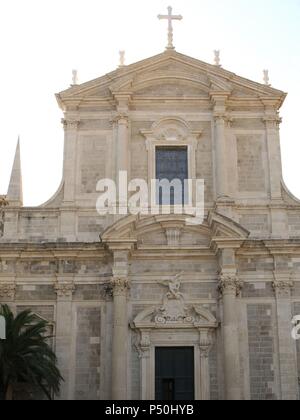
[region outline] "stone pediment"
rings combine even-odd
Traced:
[[[188,226],[186,223],[186,215],[160,215],[156,216],[129,216],[120,220],[106,230],[102,235],[102,241],[104,242],[134,240],[140,244],[143,244],[145,239],[152,236],[158,238],[161,234],[165,242],[160,245],[166,245],[173,241],[174,246],[176,246],[176,237],[188,233],[193,234],[198,238],[208,244],[211,236],[210,229],[207,224],[196,226]]]
[[[216,212],[210,212],[208,219],[208,223],[210,227],[212,232],[212,236],[215,238],[232,239],[240,240],[244,240],[248,238],[250,234],[250,232],[240,225],[233,220],[227,217]]]
[[[231,100],[235,98],[243,98],[266,100],[272,100],[279,109],[286,96],[283,92],[262,84],[250,81],[224,69],[192,58],[173,51],[164,53],[125,67],[121,68],[95,80],[72,87],[57,95],[58,103],[65,109],[71,106],[78,105],[85,101],[113,99],[114,95],[124,93],[129,95],[146,96],[166,96],[175,98],[179,95],[190,96],[208,97],[210,92],[225,92]]]
[[[133,323],[134,328],[140,329],[157,328],[168,328],[166,329],[175,328],[217,328],[218,323],[215,317],[205,308],[199,305],[192,305],[187,307],[185,314],[183,311],[180,304],[176,301],[170,302],[166,307],[151,307],[138,314]]]
[[[207,220],[201,225],[186,225],[186,215],[131,216],[128,216],[120,220],[106,230],[101,237],[103,243],[130,242],[136,243],[137,247],[150,246],[161,246],[171,248],[189,247],[200,246],[208,248],[218,243],[231,241],[235,244],[239,244],[246,240],[249,236],[250,232],[231,219],[219,214],[215,212],[211,212],[208,216]]]

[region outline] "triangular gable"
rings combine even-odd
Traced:
[[[197,84],[204,92],[217,91],[226,92],[230,94],[236,94],[241,97],[254,97],[264,99],[276,100],[277,106],[280,107],[286,96],[284,92],[265,85],[248,80],[224,69],[201,61],[173,51],[171,52],[166,52],[116,70],[104,76],[80,85],[71,87],[57,95],[58,102],[62,106],[72,101],[83,101],[88,98],[92,98],[98,95],[102,98],[106,98],[113,97],[114,93],[120,92],[132,94],[144,85],[154,83],[160,80],[164,82],[169,79],[185,81],[191,84]]]

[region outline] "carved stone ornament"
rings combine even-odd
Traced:
[[[275,292],[278,296],[289,296],[291,292],[291,290],[294,286],[294,282],[291,280],[274,280],[272,284],[272,286]]]
[[[77,130],[79,126],[80,122],[79,120],[72,120],[62,119],[61,121],[63,125],[64,129],[71,130]]]
[[[126,278],[119,277],[115,277],[111,280],[111,284],[113,292],[114,295],[127,293],[126,292],[130,289],[130,281]]]
[[[161,306],[149,308],[140,313],[134,320],[134,326],[137,328],[155,328],[159,327],[164,328],[192,328],[194,327],[199,328],[203,327],[208,328],[216,328],[218,324],[214,316],[205,308],[198,306],[187,305],[184,296],[180,291],[181,283],[180,278],[182,274],[181,272],[169,280],[164,281],[159,283],[168,287],[168,291],[163,297],[163,302]]]
[[[155,322],[158,324],[164,324],[168,323],[177,322],[191,323],[195,320],[191,313],[190,314],[188,308],[185,304],[184,297],[180,290],[181,285],[180,278],[183,273],[179,273],[172,279],[159,283],[169,288],[169,290],[163,299],[163,304],[161,308],[159,308],[155,317]]]
[[[236,294],[236,296],[240,296],[243,287],[243,283],[239,280],[236,274],[227,274],[221,273],[219,278],[219,282],[218,289],[220,293],[220,294],[231,293]]]
[[[16,288],[15,284],[4,283],[0,283],[0,298],[3,299],[14,299],[15,297]]]
[[[199,346],[201,357],[206,358],[208,358],[212,347],[212,343],[211,330],[205,330],[205,329],[200,331],[200,339]]]
[[[151,355],[149,354],[151,343],[150,336],[150,332],[137,332],[137,331],[133,333],[135,338],[134,341],[134,346],[133,344],[134,349],[138,352],[139,358],[143,358],[148,357]]]
[[[110,119],[111,124],[115,124],[124,125],[128,126],[129,122],[129,117],[128,113],[124,112],[121,112],[114,115],[113,116],[111,120]]]
[[[61,298],[66,297],[70,298],[73,294],[74,293],[76,288],[74,284],[75,283],[62,283],[56,282],[54,286],[55,291],[57,294],[57,296]]]

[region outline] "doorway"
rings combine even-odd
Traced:
[[[155,350],[155,399],[161,401],[175,401],[177,400],[186,401],[195,399],[195,388],[194,365],[194,347],[157,347]]]

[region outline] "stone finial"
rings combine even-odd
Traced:
[[[263,69],[263,76],[264,74],[263,80],[264,78],[264,84],[267,86],[271,86],[270,81],[269,74],[269,70],[265,69],[264,71]]]
[[[220,58],[220,50],[214,50],[214,62],[215,66],[220,67],[221,67]]]
[[[78,85],[78,70],[74,69],[72,71],[72,86],[74,86]]]
[[[123,50],[119,51],[120,59],[119,69],[120,68],[125,67],[125,52],[126,51]]]

